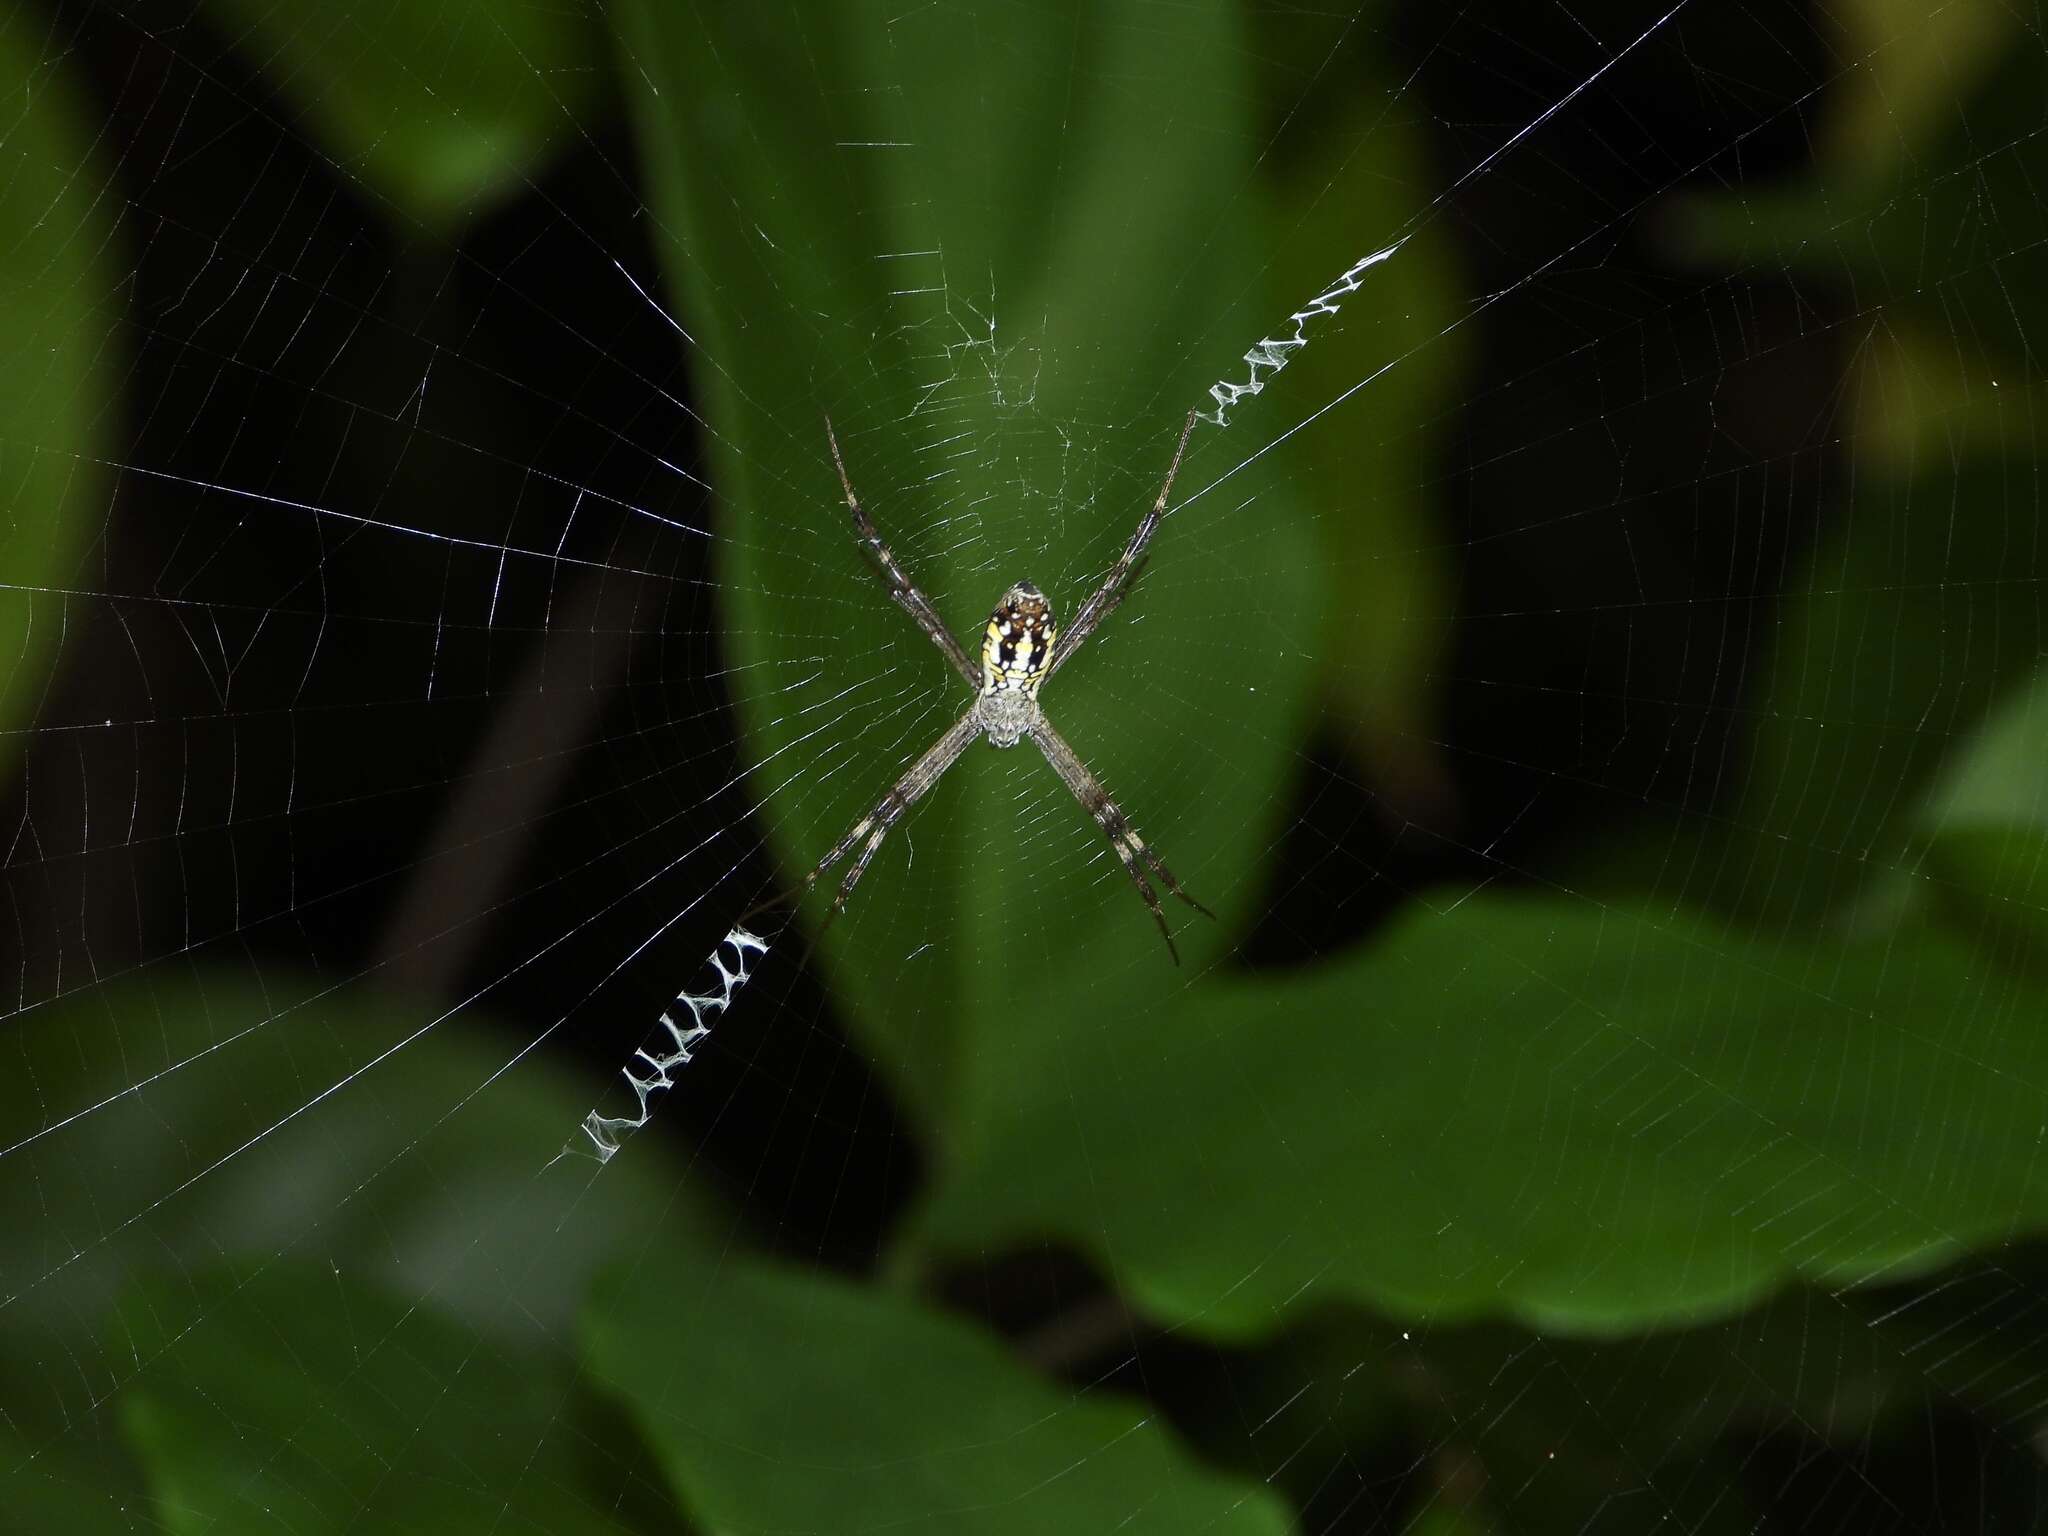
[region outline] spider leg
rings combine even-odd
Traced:
[[[941,650],[967,682],[978,690],[981,684],[981,673],[954,635],[943,624],[927,598],[910,579],[861,506],[848,477],[829,415],[824,418],[830,451],[855,528],[857,540],[870,557],[888,588],[891,597]]]
[[[1055,673],[1123,599],[1143,562],[1145,551],[1158,528],[1198,414],[1190,410],[1160,490],[1105,579],[1080,608],[1055,652],[1050,670]]]
[[[1156,852],[1144,843],[1112,801],[1109,806],[1123,823],[1125,839],[1150,867],[1153,873],[1170,892],[1190,907],[1214,921],[1216,914],[1187,892]]]
[[[971,708],[898,779],[864,818],[857,822],[803,878],[803,891],[813,889],[817,881],[857,847],[861,849],[842,879],[820,931],[844,909],[854,889],[892,826],[922,797],[984,730],[975,708]]]
[[[831,911],[834,915],[844,910],[853,890],[890,829],[907,808],[898,799],[892,807],[883,811],[881,815],[869,819],[874,826],[854,862],[850,865],[832,902]]]
[[[1127,843],[1110,829],[1110,823],[1098,813],[1097,819],[1104,829],[1125,870],[1147,905],[1167,945],[1171,958],[1177,967],[1180,963],[1180,957],[1156,893],[1143,872],[1134,861],[1133,853]]]
[[[1114,613],[1135,588],[1149,567],[1151,557],[1148,551],[1133,564],[1105,605],[1102,615],[1103,620]],[[1099,627],[1100,619],[1094,627]]]
[[[1123,811],[1056,729],[1042,715],[1029,734],[1079,804],[1096,820],[1157,923],[1176,964],[1180,963],[1178,952],[1154,888],[1146,874],[1147,867],[1178,898],[1213,920],[1215,915],[1183,888],[1162,859],[1145,844]]]

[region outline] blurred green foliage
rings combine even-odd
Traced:
[[[660,225],[713,421],[729,658],[749,735],[777,856],[792,871],[811,863],[965,707],[968,696],[925,639],[887,602],[818,603],[820,555],[866,584],[825,447],[820,412],[831,411],[856,489],[954,632],[976,638],[1005,584],[1034,578],[1064,613],[1110,563],[1163,474],[1182,416],[1272,318],[1237,195],[1250,179],[1251,99],[1240,90],[1241,23],[1229,7],[1202,7],[1136,26],[1123,10],[930,12],[891,24],[861,5],[820,11],[801,35],[774,14],[734,7],[711,15],[628,5],[626,47],[656,88],[637,97]],[[1128,1014],[1178,984],[1113,860],[1074,894],[1022,859],[997,866],[970,850],[1030,847],[1054,817],[1092,857],[1098,836],[1033,751],[971,751],[916,812],[917,867],[883,858],[821,945],[841,1002],[919,1119],[942,1142],[965,1133],[994,1092],[974,1031],[1033,999],[1018,1048],[1057,1052],[1047,1024]],[[1325,602],[1307,508],[1269,462],[1174,516],[1175,537],[1158,539],[1140,589],[1096,651],[1060,673],[1049,713],[1107,784],[1146,783],[1145,820],[1175,829],[1180,875],[1193,891],[1249,888],[1277,832],[1316,678],[1310,660]],[[1122,89],[1067,105],[1064,60],[1076,39]],[[1257,638],[1236,634],[1210,610],[1230,587],[1263,592]],[[1180,937],[1189,976],[1226,951],[1231,932],[1195,922]],[[1196,429],[1177,497],[1225,467],[1208,429]],[[818,750],[819,711],[864,720],[859,742]],[[1094,425],[1137,389],[1160,403],[1130,424]],[[796,744],[828,766],[782,792]],[[816,91],[782,91],[796,70],[829,76]],[[927,945],[937,908],[955,942]],[[1199,101],[1200,135],[1184,121],[1186,101]],[[1062,136],[1019,129],[1068,119]],[[745,192],[776,187],[765,208]]]
[[[619,1530],[614,1512],[589,1492],[585,1459],[615,1434],[598,1407],[579,1397],[567,1357],[479,1336],[443,1311],[334,1271],[284,1264],[246,1275],[215,1271],[188,1282],[152,1277],[123,1294],[109,1347],[138,1361],[137,1383],[120,1401],[120,1421],[145,1470],[167,1529],[184,1534],[271,1527],[305,1533],[368,1529],[417,1536],[500,1528],[514,1510],[510,1528],[570,1536]]]
[[[1848,9],[1850,69],[1830,97],[1814,166],[1795,182],[1685,199],[1669,221],[1682,250],[1700,265],[1839,291],[1848,305],[1836,323],[1844,372],[1839,430],[1847,463],[1828,480],[1825,533],[1802,568],[1789,573],[1776,644],[1727,837],[1710,856],[1718,900],[1751,921],[1822,922],[1852,914],[1875,881],[1911,866],[1920,848],[1924,797],[1985,717],[2029,679],[2042,652],[2038,515],[2026,490],[2044,423],[2035,339],[2048,332],[2048,220],[2039,114],[2048,67],[2006,11],[1974,1],[1924,12],[1889,0],[1867,0]],[[1932,899],[1936,887],[1913,880],[1873,894],[1881,907]]]
[[[2048,1190],[2035,1179],[2029,1145],[2048,1080],[2048,998],[1980,965],[1972,947],[1933,935],[1844,946],[1749,940],[1721,923],[1605,903],[1479,895],[1450,913],[1417,908],[1361,954],[1281,987],[1253,977],[1103,1029],[1064,1031],[1057,1070],[1020,1071],[993,1029],[976,1058],[999,1061],[1007,1088],[973,1152],[948,1168],[917,1228],[921,1241],[959,1258],[1055,1234],[1089,1250],[1152,1317],[1223,1338],[1258,1337],[1300,1309],[1339,1300],[1446,1322],[1505,1313],[1544,1331],[1600,1336],[1697,1321],[1749,1305],[1795,1275],[1836,1286],[1921,1270],[2013,1227],[2048,1225]],[[1778,1229],[1775,1211],[1828,1211],[1831,1221],[1810,1235]],[[1839,1100],[1813,1086],[1840,1080],[1859,1087]]]
[[[1136,1405],[1113,1394],[1072,1393],[1043,1381],[984,1331],[906,1299],[803,1271],[732,1261],[657,1271],[643,1266],[595,1299],[585,1321],[585,1352],[595,1372],[627,1403],[705,1529],[825,1530],[925,1525],[1001,1533],[1100,1530],[1277,1533],[1290,1529],[1279,1500],[1256,1484],[1204,1470]]]
[[[522,190],[542,174],[559,144],[576,136],[597,94],[606,40],[600,14],[579,3],[531,4],[516,0],[320,0],[304,5],[267,0],[204,0],[203,9],[279,95],[290,130],[304,135],[403,224],[442,234]]]
[[[2048,671],[2038,671],[2031,685],[2011,698],[1983,724],[1974,741],[1952,758],[1928,799],[1922,827],[1926,899],[1942,908],[1965,933],[1989,929],[1994,954],[2034,971],[2048,959],[2048,769]]]
[[[1664,1458],[1700,1458],[1656,1508],[1705,1528],[1746,1523],[1740,1469],[1709,1442],[1745,1422],[1878,1436],[1928,1381],[1983,1409],[2030,1379],[2001,1309],[1941,1302],[1967,1254],[2048,1225],[2033,1135],[2047,1078],[2039,586],[2014,574],[2010,444],[2032,444],[2039,284],[2008,307],[1998,253],[2033,248],[2030,228],[1929,271],[1918,231],[1971,226],[1973,203],[2040,217],[2038,49],[1999,58],[1989,7],[1945,7],[1951,49],[1879,3],[1860,7],[1869,94],[1844,93],[1814,183],[1691,205],[1672,224],[1696,261],[1856,287],[1873,322],[1849,360],[1857,477],[1788,597],[1708,913],[1524,892],[1419,902],[1363,949],[1284,977],[1224,972],[1234,929],[1189,927],[1175,976],[1112,864],[1071,883],[1092,833],[1030,754],[973,753],[919,813],[917,862],[879,864],[821,951],[839,1003],[908,1106],[934,1164],[882,1282],[765,1265],[639,1148],[576,1197],[579,1241],[563,1243],[518,1146],[581,1115],[580,1093],[375,1002],[205,976],[91,990],[30,1020],[19,1048],[45,1064],[79,1041],[75,1076],[0,1074],[8,1126],[99,1114],[102,1164],[18,1147],[5,1224],[41,1244],[14,1254],[4,1358],[15,1381],[3,1421],[11,1487],[40,1528],[235,1529],[661,1529],[677,1504],[711,1528],[1074,1529],[1285,1528],[1235,1417],[1165,1426],[1110,1389],[1076,1394],[909,1282],[1051,1240],[1085,1251],[1144,1326],[1211,1343],[1321,1395],[1325,1429],[1358,1446],[1413,1433],[1432,1448],[1416,1529],[1577,1528]],[[1339,109],[1338,154],[1258,157],[1260,95],[1244,18],[1231,8],[921,11],[888,24],[851,0],[789,17],[624,0],[612,8],[673,297],[715,451],[728,663],[776,857],[800,871],[965,702],[942,663],[887,603],[821,604],[820,556],[854,564],[817,415],[832,410],[857,484],[957,632],[974,634],[1000,586],[1027,573],[1084,591],[1155,486],[1181,409],[1298,302],[1436,186],[1414,133]],[[1431,422],[1459,382],[1449,255],[1420,246],[1393,266],[1377,357],[1402,360],[1402,392],[1362,403],[1356,441],[1309,438],[1283,474],[1271,455],[1183,508],[1112,639],[1061,677],[1051,712],[1112,784],[1140,782],[1192,889],[1257,891],[1308,731],[1329,722],[1382,774],[1420,778],[1449,579],[1427,522]],[[518,187],[599,98],[597,18],[574,7],[211,4],[305,130],[406,221],[444,231]],[[8,421],[6,653],[20,654],[34,584],[60,582],[105,501],[90,459],[107,400],[107,234],[85,132],[16,29],[0,29],[9,110],[1,420]],[[848,688],[873,722],[850,749],[818,750],[811,708]],[[122,1289],[48,1279],[112,1243],[134,1254]],[[1312,346],[1289,379],[1325,399],[1362,371]],[[247,1054],[230,1102],[175,1067],[218,1050]],[[1072,825],[1052,871],[986,866],[986,850],[1029,847]],[[1119,89],[1079,103],[1051,90],[1077,52]],[[29,719],[44,674],[21,666],[0,699],[0,729]],[[1502,1360],[1541,1364],[1524,1412],[1502,1420]],[[1181,486],[1202,486],[1233,458],[1202,429]],[[1258,629],[1217,634],[1214,604],[1256,589]],[[146,1220],[103,1226],[93,1196],[118,1186]],[[1854,921],[1886,881],[1899,896],[1880,935]],[[910,302],[937,253],[952,309]],[[75,1428],[120,1393],[117,1442]],[[403,1043],[405,1071],[353,1080],[363,1061]],[[1017,901],[1033,905],[1026,947],[999,942]],[[905,430],[938,392],[945,433]],[[1589,1411],[1602,1458],[1570,1453]]]
[[[0,655],[9,659],[0,676],[0,780],[10,779],[23,742],[43,700],[78,562],[108,506],[107,429],[120,374],[111,288],[117,257],[110,247],[114,218],[100,191],[108,184],[88,118],[64,69],[40,56],[38,22],[31,11],[0,17],[0,292],[0,574]]]
[[[1333,266],[1381,248],[1396,230],[1407,236],[1398,258],[1378,265],[1327,330],[1289,362],[1287,384],[1297,399],[1343,403],[1289,446],[1289,464],[1314,526],[1323,618],[1317,644],[1320,720],[1399,815],[1441,820],[1445,812],[1439,689],[1433,680],[1451,643],[1448,615],[1456,610],[1453,561],[1428,485],[1436,479],[1445,421],[1465,379],[1468,333],[1458,325],[1464,297],[1454,243],[1442,224],[1408,224],[1434,184],[1415,101],[1392,89],[1375,45],[1353,45],[1327,58],[1309,50],[1322,40],[1254,19],[1262,98],[1271,108],[1290,101],[1299,81],[1332,69],[1347,85],[1318,93],[1277,128],[1260,177],[1265,326],[1329,284]]]
[[[116,1403],[155,1488],[186,1529],[220,1529],[233,1500],[265,1502],[242,1474],[272,1465],[255,1447],[228,1456],[228,1440],[260,1423],[281,1437],[318,1415],[365,1415],[344,1439],[377,1445],[376,1404],[460,1417],[494,1413],[496,1391],[469,1395],[485,1371],[570,1328],[597,1268],[666,1243],[694,1251],[716,1242],[730,1223],[656,1160],[623,1164],[579,1200],[571,1241],[557,1203],[536,1197],[530,1139],[536,1127],[573,1128],[587,1107],[587,1086],[507,1059],[484,1020],[424,1021],[415,1007],[276,971],[255,982],[210,971],[85,988],[14,1021],[0,1078],[0,1121],[17,1135],[0,1170],[0,1296],[0,1416],[27,1486],[52,1499],[98,1499],[141,1488],[125,1448],[97,1437],[101,1404]],[[381,1374],[427,1358],[475,1362],[432,1393],[400,1390]],[[343,1353],[364,1372],[359,1396],[344,1404],[325,1362]],[[569,1380],[558,1352],[519,1370]],[[216,1421],[187,1423],[183,1408],[211,1400]]]

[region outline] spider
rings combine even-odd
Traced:
[[[857,538],[873,562],[892,597],[977,692],[974,701],[803,879],[805,892],[859,845],[859,852],[842,879],[826,922],[840,913],[891,827],[931,788],[975,740],[984,736],[993,747],[1007,749],[1028,738],[1041,752],[1074,798],[1097,821],[1153,916],[1177,966],[1179,954],[1146,868],[1177,897],[1212,920],[1215,915],[1188,893],[1077,754],[1045,716],[1037,697],[1042,684],[1062,666],[1121,602],[1138,574],[1148,545],[1158,527],[1196,419],[1191,410],[1159,492],[1101,585],[1085,600],[1061,646],[1051,605],[1030,581],[1018,581],[1007,590],[987,621],[978,667],[881,539],[853,490],[829,416],[825,421],[828,442]]]

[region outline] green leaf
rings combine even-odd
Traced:
[[[160,1516],[173,1532],[382,1532],[442,1536],[450,1532],[493,1530],[564,1536],[651,1528],[621,1517],[614,1505],[625,1456],[615,1434],[600,1433],[572,1388],[573,1363],[567,1356],[515,1349],[337,1270],[281,1266],[247,1280],[216,1272],[188,1282],[158,1277],[123,1296],[113,1345],[147,1364],[141,1385],[124,1396],[121,1418],[148,1471]]]
[[[36,13],[17,10],[0,22],[0,574],[0,781],[7,780],[41,705],[65,620],[68,588],[98,585],[76,577],[86,540],[108,512],[107,432],[120,366],[113,354],[113,212],[119,206],[63,66],[40,52],[50,33]]]
[[[26,1532],[63,1532],[70,1536],[95,1536],[99,1533],[130,1532],[159,1536],[163,1529],[136,1474],[112,1459],[96,1460],[73,1454],[70,1448],[37,1450],[0,1420],[0,1492],[11,1528]]]
[[[1084,1248],[1152,1317],[1227,1338],[1261,1335],[1320,1302],[1361,1302],[1403,1318],[1515,1317],[1546,1331],[1606,1334],[1718,1317],[1799,1276],[1837,1286],[1910,1274],[2048,1219],[2048,1188],[2034,1154],[2048,1066],[2047,1000],[1938,935],[1892,934],[1882,943],[1833,947],[1753,940],[1704,919],[1594,903],[1477,897],[1445,913],[1415,912],[1366,955],[1283,984],[1247,980],[1065,1040],[1057,1070],[1015,1075],[974,1142],[977,1156],[945,1177],[914,1225],[925,1257],[974,1256],[1054,1239]]]
[[[1916,809],[1957,745],[2033,664],[2039,651],[2038,590],[2042,575],[2031,474],[2048,415],[2034,341],[2048,326],[2048,207],[2038,194],[2048,163],[2039,117],[2048,58],[2001,7],[1972,0],[1928,10],[1899,0],[1855,0],[1841,15],[1850,69],[1827,98],[1816,168],[1788,184],[1681,198],[1669,217],[1672,241],[1695,262],[1794,276],[1836,290],[1821,306],[1852,305],[1840,435],[1853,461],[1823,504],[1830,522],[1788,587],[1784,618],[1756,704],[1757,731],[1749,759],[1728,776],[1742,794],[1720,823],[1730,834],[1695,838],[1687,864],[1706,872],[1715,902],[1757,921],[1895,922],[1915,898],[1907,871],[1924,852]],[[1925,868],[1938,879],[2011,894],[2026,887],[2039,850],[1980,828],[1942,839]]]
[[[1931,7],[1926,0],[1852,0],[1831,9],[1830,21],[1843,30],[1837,53],[1850,65],[1830,84],[1819,156],[1827,162],[1852,165],[1879,163],[1914,154],[1925,142],[1953,124],[1957,106],[1996,54],[2018,40],[2019,25],[2013,13],[1995,0],[1947,0]]]
[[[447,227],[522,189],[558,145],[589,127],[583,118],[599,97],[600,17],[580,3],[540,4],[499,0],[206,0],[221,29],[293,109],[293,124],[406,217],[434,228]]]
[[[9,1129],[0,1175],[0,1421],[14,1424],[37,1450],[72,1440],[146,1371],[134,1350],[105,1355],[96,1344],[118,1291],[136,1270],[211,1268],[230,1258],[252,1273],[274,1264],[323,1266],[420,1302],[490,1336],[522,1341],[566,1328],[596,1267],[644,1247],[651,1231],[724,1243],[729,1226],[659,1158],[623,1159],[592,1181],[588,1163],[566,1163],[540,1174],[589,1108],[587,1085],[558,1077],[471,1011],[437,1021],[427,1006],[273,969],[257,980],[201,972],[105,984],[17,1016],[0,1045],[0,1125]]]
[[[1283,1532],[1289,1525],[1275,1499],[1256,1484],[1211,1473],[1192,1460],[1139,1407],[1108,1394],[1057,1387],[1030,1376],[997,1342],[971,1326],[873,1290],[760,1264],[727,1263],[686,1270],[639,1268],[592,1306],[583,1330],[590,1369],[629,1409],[687,1507],[707,1528],[731,1531],[869,1531],[906,1528],[965,1533],[1073,1531]]]
[[[1792,578],[1768,670],[1757,693],[1755,737],[1729,777],[1743,788],[1726,820],[1733,832],[1715,856],[1701,861],[1721,903],[1763,921],[1812,922],[1854,909],[1874,877],[1907,869],[1927,788],[1979,720],[2031,674],[2040,649],[2039,598],[2043,554],[2031,532],[2032,492],[2016,484],[2008,461],[1979,458],[1907,478],[1871,472],[1857,478],[1855,499],[1839,508],[1840,528]]]
[[[1826,429],[1861,461],[1900,478],[1936,473],[1960,459],[2009,454],[2031,463],[2048,420],[2048,396],[2039,385],[2036,339],[2048,325],[2048,206],[2039,195],[2048,155],[2040,129],[2040,103],[2048,86],[2048,54],[1995,2],[1962,0],[1930,9],[1918,0],[1854,0],[1843,13],[1847,68],[1826,94],[1814,167],[1792,181],[1677,197],[1667,215],[1667,236],[1685,259],[1774,281],[1788,273],[1818,310],[1840,315],[1847,371],[1839,415]]]
[[[1927,840],[1921,889],[1933,905],[1972,932],[1986,931],[2016,943],[2037,964],[2048,959],[2048,669],[2041,669],[2032,684],[1990,717],[1934,790],[1922,818]]]
[[[1380,791],[1418,812],[1442,791],[1431,677],[1450,638],[1451,544],[1436,531],[1429,472],[1432,428],[1447,409],[1464,373],[1464,334],[1454,327],[1462,290],[1455,254],[1440,225],[1411,226],[1433,186],[1418,122],[1398,112],[1375,51],[1385,40],[1372,29],[1347,28],[1339,41],[1302,27],[1296,13],[1257,12],[1252,19],[1271,74],[1266,96],[1288,107],[1276,146],[1262,161],[1266,187],[1264,285],[1272,317],[1289,314],[1328,285],[1341,267],[1408,234],[1398,256],[1370,269],[1363,286],[1267,386],[1303,416],[1347,395],[1344,404],[1307,426],[1289,445],[1301,497],[1313,517],[1319,568],[1331,593],[1319,642],[1325,722],[1365,765]],[[1313,78],[1328,83],[1302,100],[1299,82]]]
[[[2048,668],[2037,669],[2032,683],[1987,720],[1931,796],[1924,820],[1936,831],[1955,831],[1970,827],[2048,829]]]
[[[1959,0],[1910,27],[1888,16],[1876,24],[1891,37],[1871,58],[1898,68],[1859,68],[1844,79],[1885,92],[1905,73],[1917,77],[1895,100],[1854,90],[1829,94],[1835,111],[1822,129],[1828,147],[1816,169],[1789,183],[1679,200],[1672,231],[1695,258],[1837,281],[1854,307],[1851,334],[1857,347],[1882,344],[1901,311],[1949,349],[1957,366],[2013,379],[2038,372],[2031,344],[2048,309],[2040,284],[2048,261],[2041,248],[2048,212],[2037,190],[2048,156],[2040,131],[2040,104],[2048,79],[2048,56],[2037,38],[2020,35],[2009,12],[1978,0]],[[1890,10],[1900,0],[1861,0],[1864,10]],[[1930,35],[1953,48],[1925,47]]]
[[[886,540],[971,650],[1006,584],[1033,578],[1065,617],[1107,569],[1158,486],[1183,417],[1270,324],[1240,200],[1257,150],[1235,11],[1228,7],[1048,6],[969,14],[848,2],[788,16],[741,5],[694,12],[643,2],[620,8],[625,50],[654,86],[637,98],[658,230],[715,445],[717,572],[729,666],[770,839],[789,881],[813,864],[970,702],[968,690],[886,596],[854,543],[820,423],[830,409],[854,484]],[[1247,407],[1226,431],[1198,427],[1144,581],[1086,651],[1045,689],[1047,711],[1221,926],[1176,911],[1186,968],[1177,973],[1105,841],[1033,751],[972,750],[884,846],[822,950],[839,999],[915,1114],[943,1133],[990,1079],[958,1053],[971,1021],[1000,1019],[1010,1031],[1096,1027],[1187,985],[1257,908],[1256,872],[1277,828],[1310,701],[1322,595],[1305,508],[1277,485],[1276,454],[1250,460],[1274,428]]]

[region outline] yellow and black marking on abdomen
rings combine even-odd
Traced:
[[[988,621],[982,651],[983,695],[1016,691],[1033,698],[1051,666],[1057,633],[1051,606],[1036,586],[1022,581],[1008,590]]]

